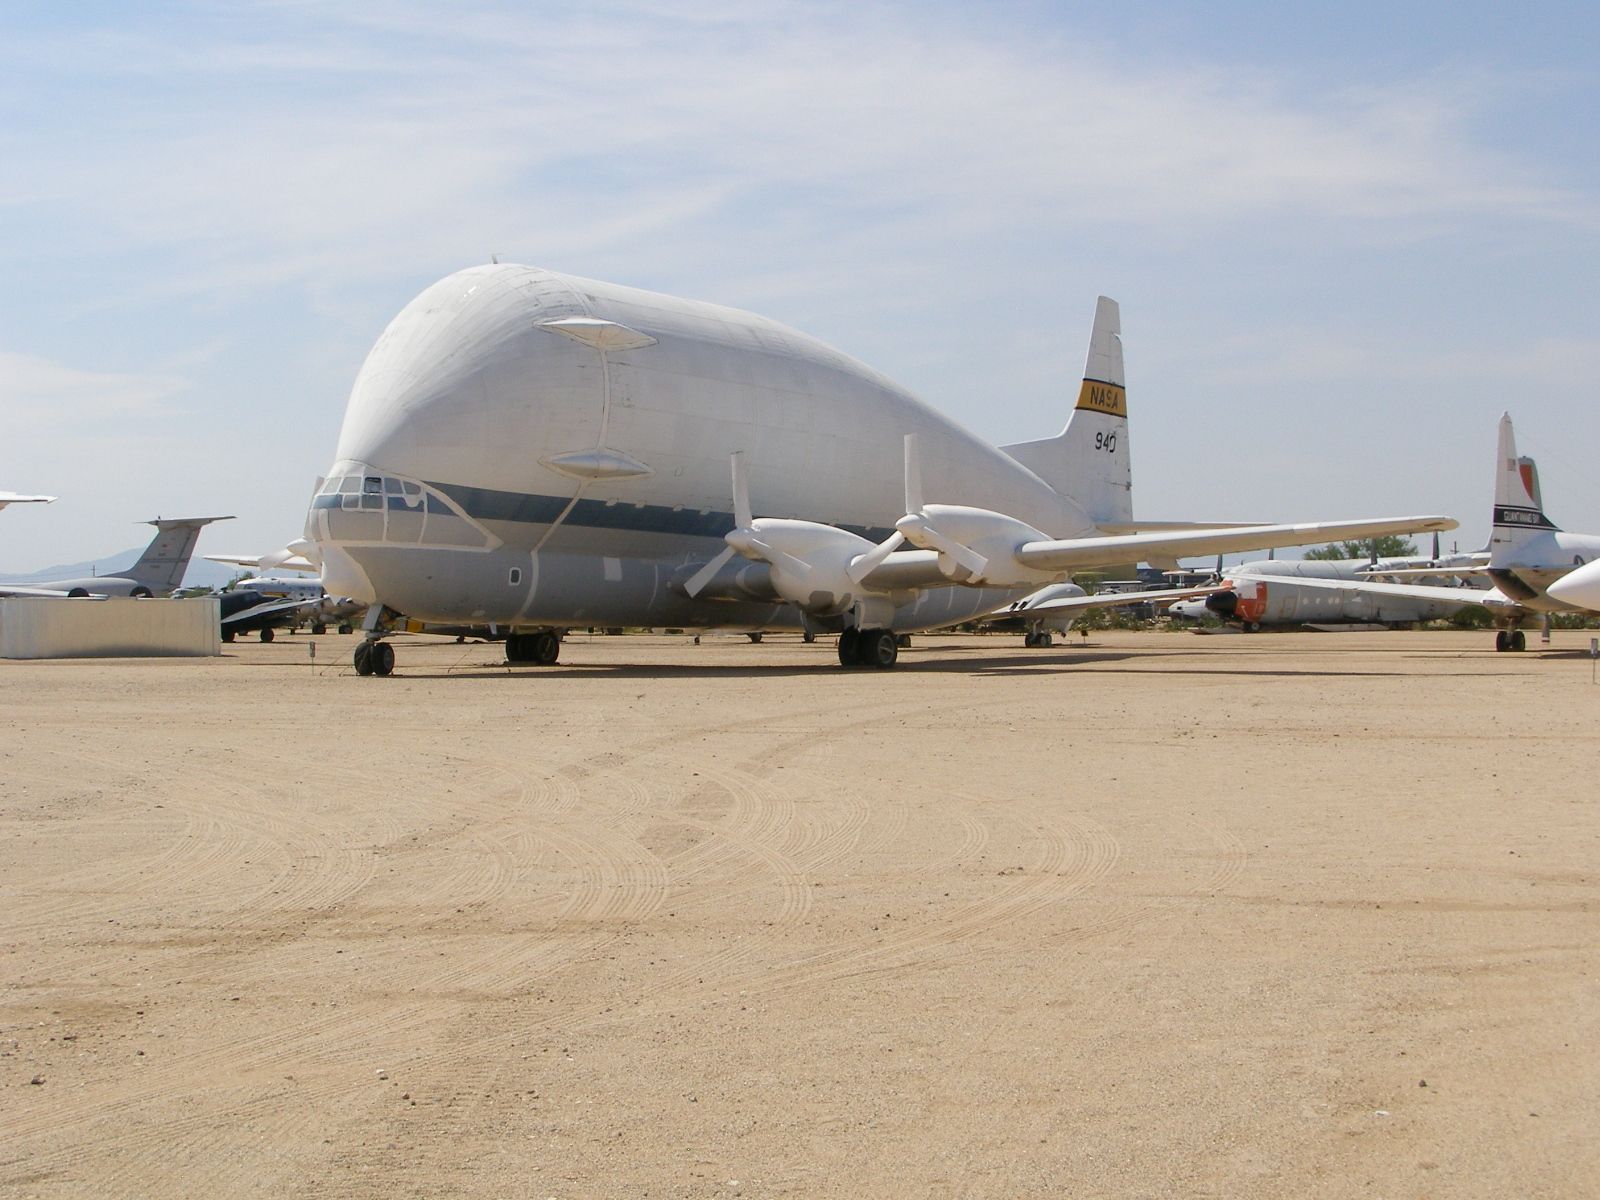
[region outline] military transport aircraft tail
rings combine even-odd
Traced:
[[[1026,466],[1058,492],[1076,501],[1099,527],[1121,531],[1132,527],[1132,486],[1124,364],[1119,305],[1113,299],[1098,297],[1084,376],[1074,408],[1063,431],[1056,437],[1001,447],[1009,456]]]
[[[157,596],[169,593],[180,585],[202,528],[213,521],[231,519],[226,517],[208,517],[202,518],[156,519],[146,522],[156,527],[157,532],[134,565],[124,574]]]
[[[1504,561],[1521,545],[1544,533],[1560,529],[1544,513],[1537,469],[1533,459],[1517,456],[1512,420],[1507,412],[1500,420],[1490,547],[1492,567]]]

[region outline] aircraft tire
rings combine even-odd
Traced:
[[[1025,633],[1024,642],[1025,648],[1032,649],[1037,647],[1038,643],[1038,636],[1034,631],[1030,630]]]
[[[1507,652],[1509,640],[1508,631],[1502,629],[1496,631],[1495,648],[1497,652]]]
[[[1049,630],[1045,630],[1040,632],[1037,643],[1040,648],[1050,648],[1053,644],[1053,636]]]
[[[746,634],[752,644],[759,644],[762,642],[763,634],[759,630]]]
[[[891,630],[867,630],[858,638],[857,651],[861,665],[868,666],[882,670],[892,668],[897,661],[899,645],[896,635]]]
[[[806,644],[811,644],[815,642],[816,638],[815,633],[808,629],[803,634],[803,642]]]
[[[231,644],[235,639],[235,631],[231,629],[221,631],[220,635],[222,642]]]
[[[531,660],[540,665],[552,665],[556,663],[559,656],[561,641],[557,633],[546,631],[533,635],[531,642]]]
[[[373,642],[370,658],[373,673],[378,676],[388,676],[392,674],[395,662],[395,655],[393,647],[389,642]]]
[[[325,624],[321,622],[313,622],[310,627],[311,634],[319,636],[325,634],[327,628]]]
[[[1250,633],[1256,633],[1260,631],[1261,627],[1260,623],[1255,621],[1249,621],[1244,624],[1245,630]]]
[[[337,630],[340,635],[350,635],[353,631],[353,626],[347,622],[341,622]]]
[[[269,626],[263,628],[260,632],[260,641],[264,643],[269,643],[273,641],[275,637],[275,630]]]
[[[1514,652],[1520,652],[1526,650],[1526,640],[1525,633],[1519,629],[1512,632],[1510,639],[1510,649]]]
[[[842,630],[838,640],[838,654],[840,665],[847,667],[858,665],[857,650],[857,644],[859,637],[859,631],[852,627]]]
[[[364,640],[356,646],[353,657],[354,666],[358,676],[368,676],[373,673],[372,650],[374,643]]]

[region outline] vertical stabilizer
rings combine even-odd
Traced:
[[[1490,547],[1492,565],[1532,536],[1559,528],[1544,514],[1537,470],[1532,458],[1517,456],[1512,420],[1507,413],[1500,420]]]
[[[1061,434],[1056,437],[1002,447],[1005,452],[1039,476],[1055,490],[1078,503],[1097,524],[1126,524],[1132,521],[1131,476],[1126,389],[1118,302],[1103,296],[1098,298],[1084,375],[1075,406]]]
[[[125,575],[157,595],[167,594],[179,587],[188,565],[202,527],[215,521],[233,519],[227,516],[201,518],[157,519],[147,522],[157,528],[156,534],[134,565]]]

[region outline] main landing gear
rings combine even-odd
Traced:
[[[1025,648],[1050,648],[1053,644],[1053,636],[1050,630],[1044,629],[1026,631],[1024,642]]]
[[[852,627],[841,632],[838,643],[839,662],[843,666],[868,666],[880,669],[891,669],[897,661],[900,642],[893,630],[869,629],[858,630]]]
[[[558,660],[561,642],[559,634],[548,630],[529,634],[508,634],[505,641],[505,654],[508,663],[530,663],[538,665],[552,665]]]
[[[1524,632],[1520,629],[1512,630],[1501,629],[1496,632],[1496,651],[1501,652],[1511,651],[1516,652],[1526,650],[1526,640]]]
[[[389,642],[372,639],[366,639],[357,645],[354,652],[354,664],[357,674],[363,676],[387,676],[392,673],[395,662],[394,648]]]

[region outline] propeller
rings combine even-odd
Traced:
[[[728,543],[725,548],[685,582],[685,591],[690,598],[697,597],[725,565],[740,552],[731,540],[736,533],[753,534],[751,512],[743,451],[735,451],[731,457],[731,467],[735,528],[727,535]]]
[[[848,572],[851,579],[858,583],[885,561],[894,550],[907,542],[924,549],[936,550],[961,565],[974,577],[982,576],[990,561],[969,547],[939,530],[925,508],[916,434],[907,434],[904,441],[905,479],[905,514],[896,523],[896,533],[852,562]]]
[[[782,550],[763,538],[755,523],[750,502],[744,451],[735,451],[731,457],[731,468],[735,527],[725,535],[726,548],[706,564],[685,582],[684,590],[691,599],[699,595],[724,566],[736,556],[763,561],[803,581],[811,575],[811,565]]]

